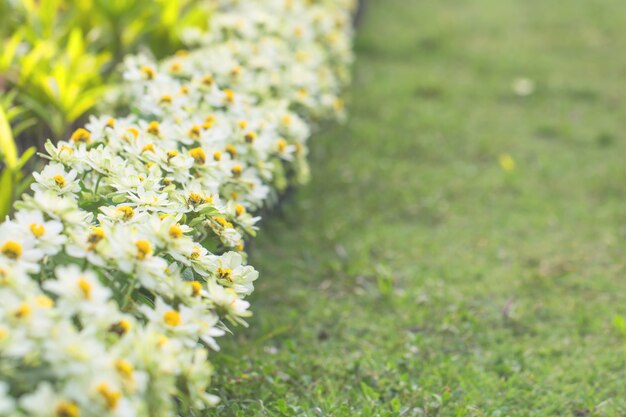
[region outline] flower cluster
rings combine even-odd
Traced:
[[[271,202],[287,185],[307,180],[306,142],[317,122],[342,115],[341,93],[347,83],[351,51],[350,1],[262,0],[222,1],[207,33],[187,33],[190,49],[158,63],[145,56],[129,57],[125,63],[125,85],[119,101],[125,107],[124,117],[93,117],[66,140],[46,145],[48,165],[34,176],[33,193],[17,204],[15,216],[0,225],[0,416],[76,417],[95,416],[177,416],[214,405],[218,399],[208,392],[212,371],[207,348],[218,350],[216,339],[251,315],[247,298],[259,273],[246,263],[245,240],[257,232],[255,211]]]

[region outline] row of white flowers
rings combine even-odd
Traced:
[[[259,273],[246,263],[244,240],[255,233],[258,217],[252,215],[291,183],[303,182],[307,178],[306,143],[312,129],[321,121],[343,116],[343,106],[340,95],[349,79],[348,68],[351,61],[351,0],[221,0],[207,33],[187,32],[191,52],[181,52],[159,64],[144,56],[129,57],[125,64],[125,85],[116,105],[123,105],[125,117],[92,117],[86,126],[75,131],[68,140],[47,144],[49,163],[35,178],[31,194],[18,203],[15,215],[0,225],[0,416],[74,417],[133,416],[184,416],[215,404],[218,399],[209,393],[212,371],[208,348],[218,350],[216,339],[250,315],[246,299]]]

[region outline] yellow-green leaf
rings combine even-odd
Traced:
[[[9,170],[13,170],[16,166],[18,161],[18,157],[17,150],[11,130],[11,128],[6,117],[4,110],[0,107],[0,148],[6,165]]]

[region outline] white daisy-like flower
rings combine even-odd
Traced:
[[[101,314],[107,310],[107,305],[112,293],[110,289],[102,285],[96,275],[91,271],[82,271],[77,265],[70,265],[56,267],[55,274],[57,279],[46,280],[43,284],[43,288],[56,295],[59,299],[58,304],[61,311],[69,311],[70,315],[78,312],[89,315],[94,314],[96,315]]]
[[[31,187],[33,191],[42,191],[50,190],[55,192],[60,195],[73,194],[80,191],[80,186],[77,180],[77,171],[72,169],[67,172],[62,164],[53,162],[46,166],[41,173],[34,173],[33,175],[36,181]]]
[[[220,256],[213,257],[211,261],[211,271],[214,275],[218,283],[225,287],[230,287],[236,292],[241,295],[250,295],[254,289],[253,283],[258,277],[258,272],[252,267],[247,265],[243,265],[243,258],[241,254],[236,252],[228,252]]]
[[[55,220],[45,220],[42,212],[33,210],[28,211],[24,210],[20,210],[15,213],[15,224],[22,229],[22,233],[32,235],[36,242],[36,247],[40,249],[47,255],[54,255],[60,251],[67,238],[63,233],[63,224]]]
[[[0,223],[0,256],[4,261],[19,265],[25,270],[32,273],[37,273],[40,269],[39,263],[46,254],[42,249],[37,248],[37,241],[35,236],[24,233],[20,226],[11,222]]]

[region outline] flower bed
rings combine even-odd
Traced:
[[[115,105],[124,107],[123,116],[94,117],[67,140],[45,145],[50,163],[34,177],[33,194],[22,199],[13,218],[0,225],[0,416],[184,416],[215,404],[218,399],[208,392],[212,371],[208,348],[218,350],[217,339],[251,314],[245,297],[251,293],[258,273],[246,263],[244,240],[257,232],[255,212],[275,199],[289,185],[307,180],[306,142],[318,122],[343,115],[340,95],[349,78],[351,1],[260,0],[240,2],[223,0],[208,33],[189,32],[186,37],[193,48],[157,64],[145,57],[129,57],[125,63],[125,85]]]

